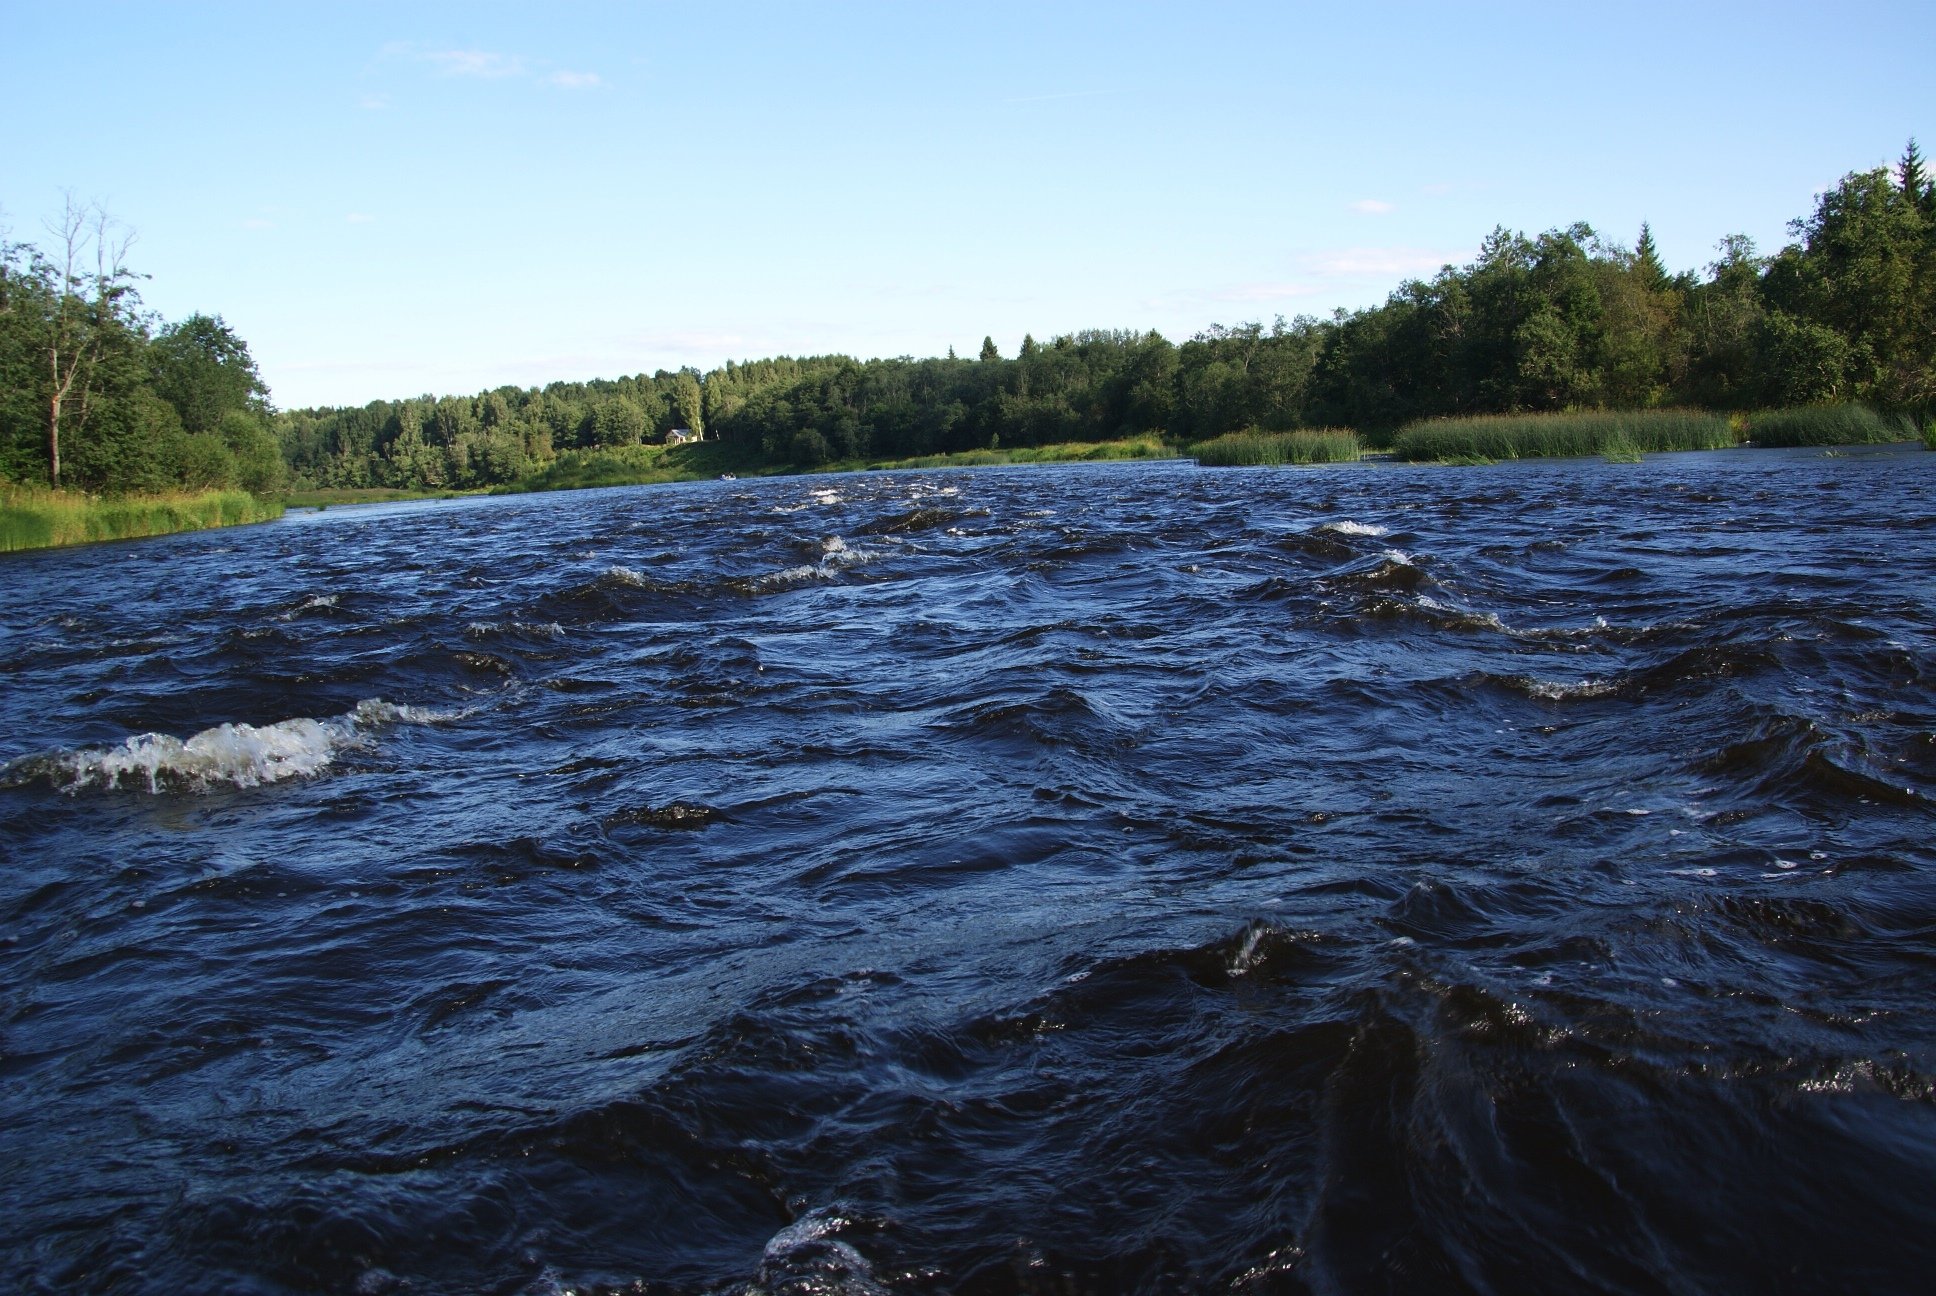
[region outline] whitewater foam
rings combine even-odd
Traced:
[[[1316,530],[1333,532],[1337,534],[1379,537],[1389,534],[1389,528],[1374,524],[1366,524],[1348,520],[1339,520],[1322,523]]]
[[[218,787],[249,788],[322,773],[345,751],[370,746],[369,731],[394,723],[424,724],[450,718],[450,714],[368,698],[343,715],[324,719],[298,717],[261,726],[229,722],[200,731],[185,740],[154,732],[136,735],[114,747],[61,751],[19,758],[0,770],[0,785],[15,785],[44,778],[59,791],[73,793],[89,789],[149,791],[202,791]]]

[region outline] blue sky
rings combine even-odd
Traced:
[[[218,312],[247,339],[280,407],[537,384],[781,354],[927,355],[1091,327],[1156,329],[1179,341],[1208,324],[1372,305],[1403,280],[1470,257],[1495,224],[1533,232],[1582,220],[1624,244],[1649,220],[1670,268],[1701,268],[1723,234],[1746,232],[1768,251],[1844,172],[1895,160],[1912,132],[1936,155],[1936,4],[1132,4],[764,4],[92,4],[85,25],[53,6],[8,3],[0,214],[16,239],[38,240],[67,190],[133,227],[147,304],[168,318]]]

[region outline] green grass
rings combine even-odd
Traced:
[[[367,488],[331,487],[294,489],[285,491],[280,498],[287,507],[309,507],[321,510],[331,506],[399,502],[423,499],[453,499],[477,492],[373,487]]]
[[[1274,433],[1251,429],[1226,434],[1193,446],[1192,453],[1201,467],[1300,465],[1357,462],[1362,456],[1364,448],[1356,433],[1348,429],[1325,428]]]
[[[1932,418],[1930,421],[1926,422],[1922,432],[1922,442],[1927,450],[1936,451],[1936,418]]]
[[[974,467],[1028,464],[1166,459],[1175,457],[1174,450],[1155,437],[1147,436],[1128,440],[1097,442],[1067,442],[1025,447],[979,449],[898,459],[873,459],[840,461],[819,467],[812,471],[883,470]]]
[[[1466,462],[1547,457],[1615,455],[1622,463],[1649,452],[1730,448],[1738,442],[1727,416],[1689,410],[1668,409],[1636,411],[1588,411],[1543,414],[1489,415],[1419,421],[1400,428],[1392,441],[1395,458],[1414,461]]]
[[[1915,439],[1914,420],[1885,416],[1859,403],[1788,408],[1761,412],[1748,416],[1748,433],[1755,445],[1766,448],[1881,444]]]
[[[147,496],[95,497],[76,492],[0,485],[0,552],[142,537],[271,520],[284,514],[284,505],[278,500],[263,500],[237,489]]]
[[[986,449],[897,459],[873,458],[840,460],[816,465],[766,463],[739,449],[713,441],[677,447],[637,446],[565,451],[544,468],[493,490],[503,493],[706,480],[728,473],[745,476],[923,468],[956,468],[1014,464],[1172,458],[1175,453],[1154,436],[1122,441],[1060,443],[1042,446]]]

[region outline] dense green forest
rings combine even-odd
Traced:
[[[1330,317],[1210,327],[1178,346],[1154,332],[1095,330],[1023,342],[1012,357],[985,339],[977,358],[779,358],[623,378],[272,413],[245,344],[219,319],[199,315],[166,326],[145,315],[108,221],[70,207],[50,251],[6,243],[0,269],[0,477],[47,482],[57,444],[60,480],[102,491],[227,484],[268,491],[283,479],[318,487],[477,488],[527,479],[568,452],[652,444],[677,427],[701,431],[744,462],[800,465],[1151,436],[1192,444],[1239,431],[1354,427],[1376,446],[1416,419],[1494,413],[1691,406],[1724,411],[1854,400],[1925,416],[1936,408],[1936,192],[1913,141],[1898,166],[1850,174],[1791,226],[1794,241],[1770,256],[1732,235],[1703,272],[1669,273],[1645,225],[1630,248],[1581,224],[1531,237],[1497,228],[1472,262],[1398,287],[1382,305]]]
[[[237,488],[260,494],[277,491],[286,477],[267,394],[246,344],[219,318],[198,314],[167,324],[142,308],[138,275],[125,264],[130,238],[105,213],[71,203],[50,227],[46,249],[0,237],[0,481],[118,493]]]

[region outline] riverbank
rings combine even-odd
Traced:
[[[283,515],[283,501],[263,499],[238,490],[217,490],[149,496],[96,497],[77,492],[32,487],[0,486],[0,553],[159,535],[272,520]]]
[[[901,458],[869,457],[831,460],[818,463],[770,462],[745,449],[717,442],[670,446],[645,445],[566,451],[541,470],[489,490],[491,494],[506,494],[717,479],[722,476],[745,477],[1032,464],[1174,459],[1184,457],[1178,448],[1152,436],[1113,441],[1056,443],[1042,446],[1004,448],[997,446],[954,453]]]

